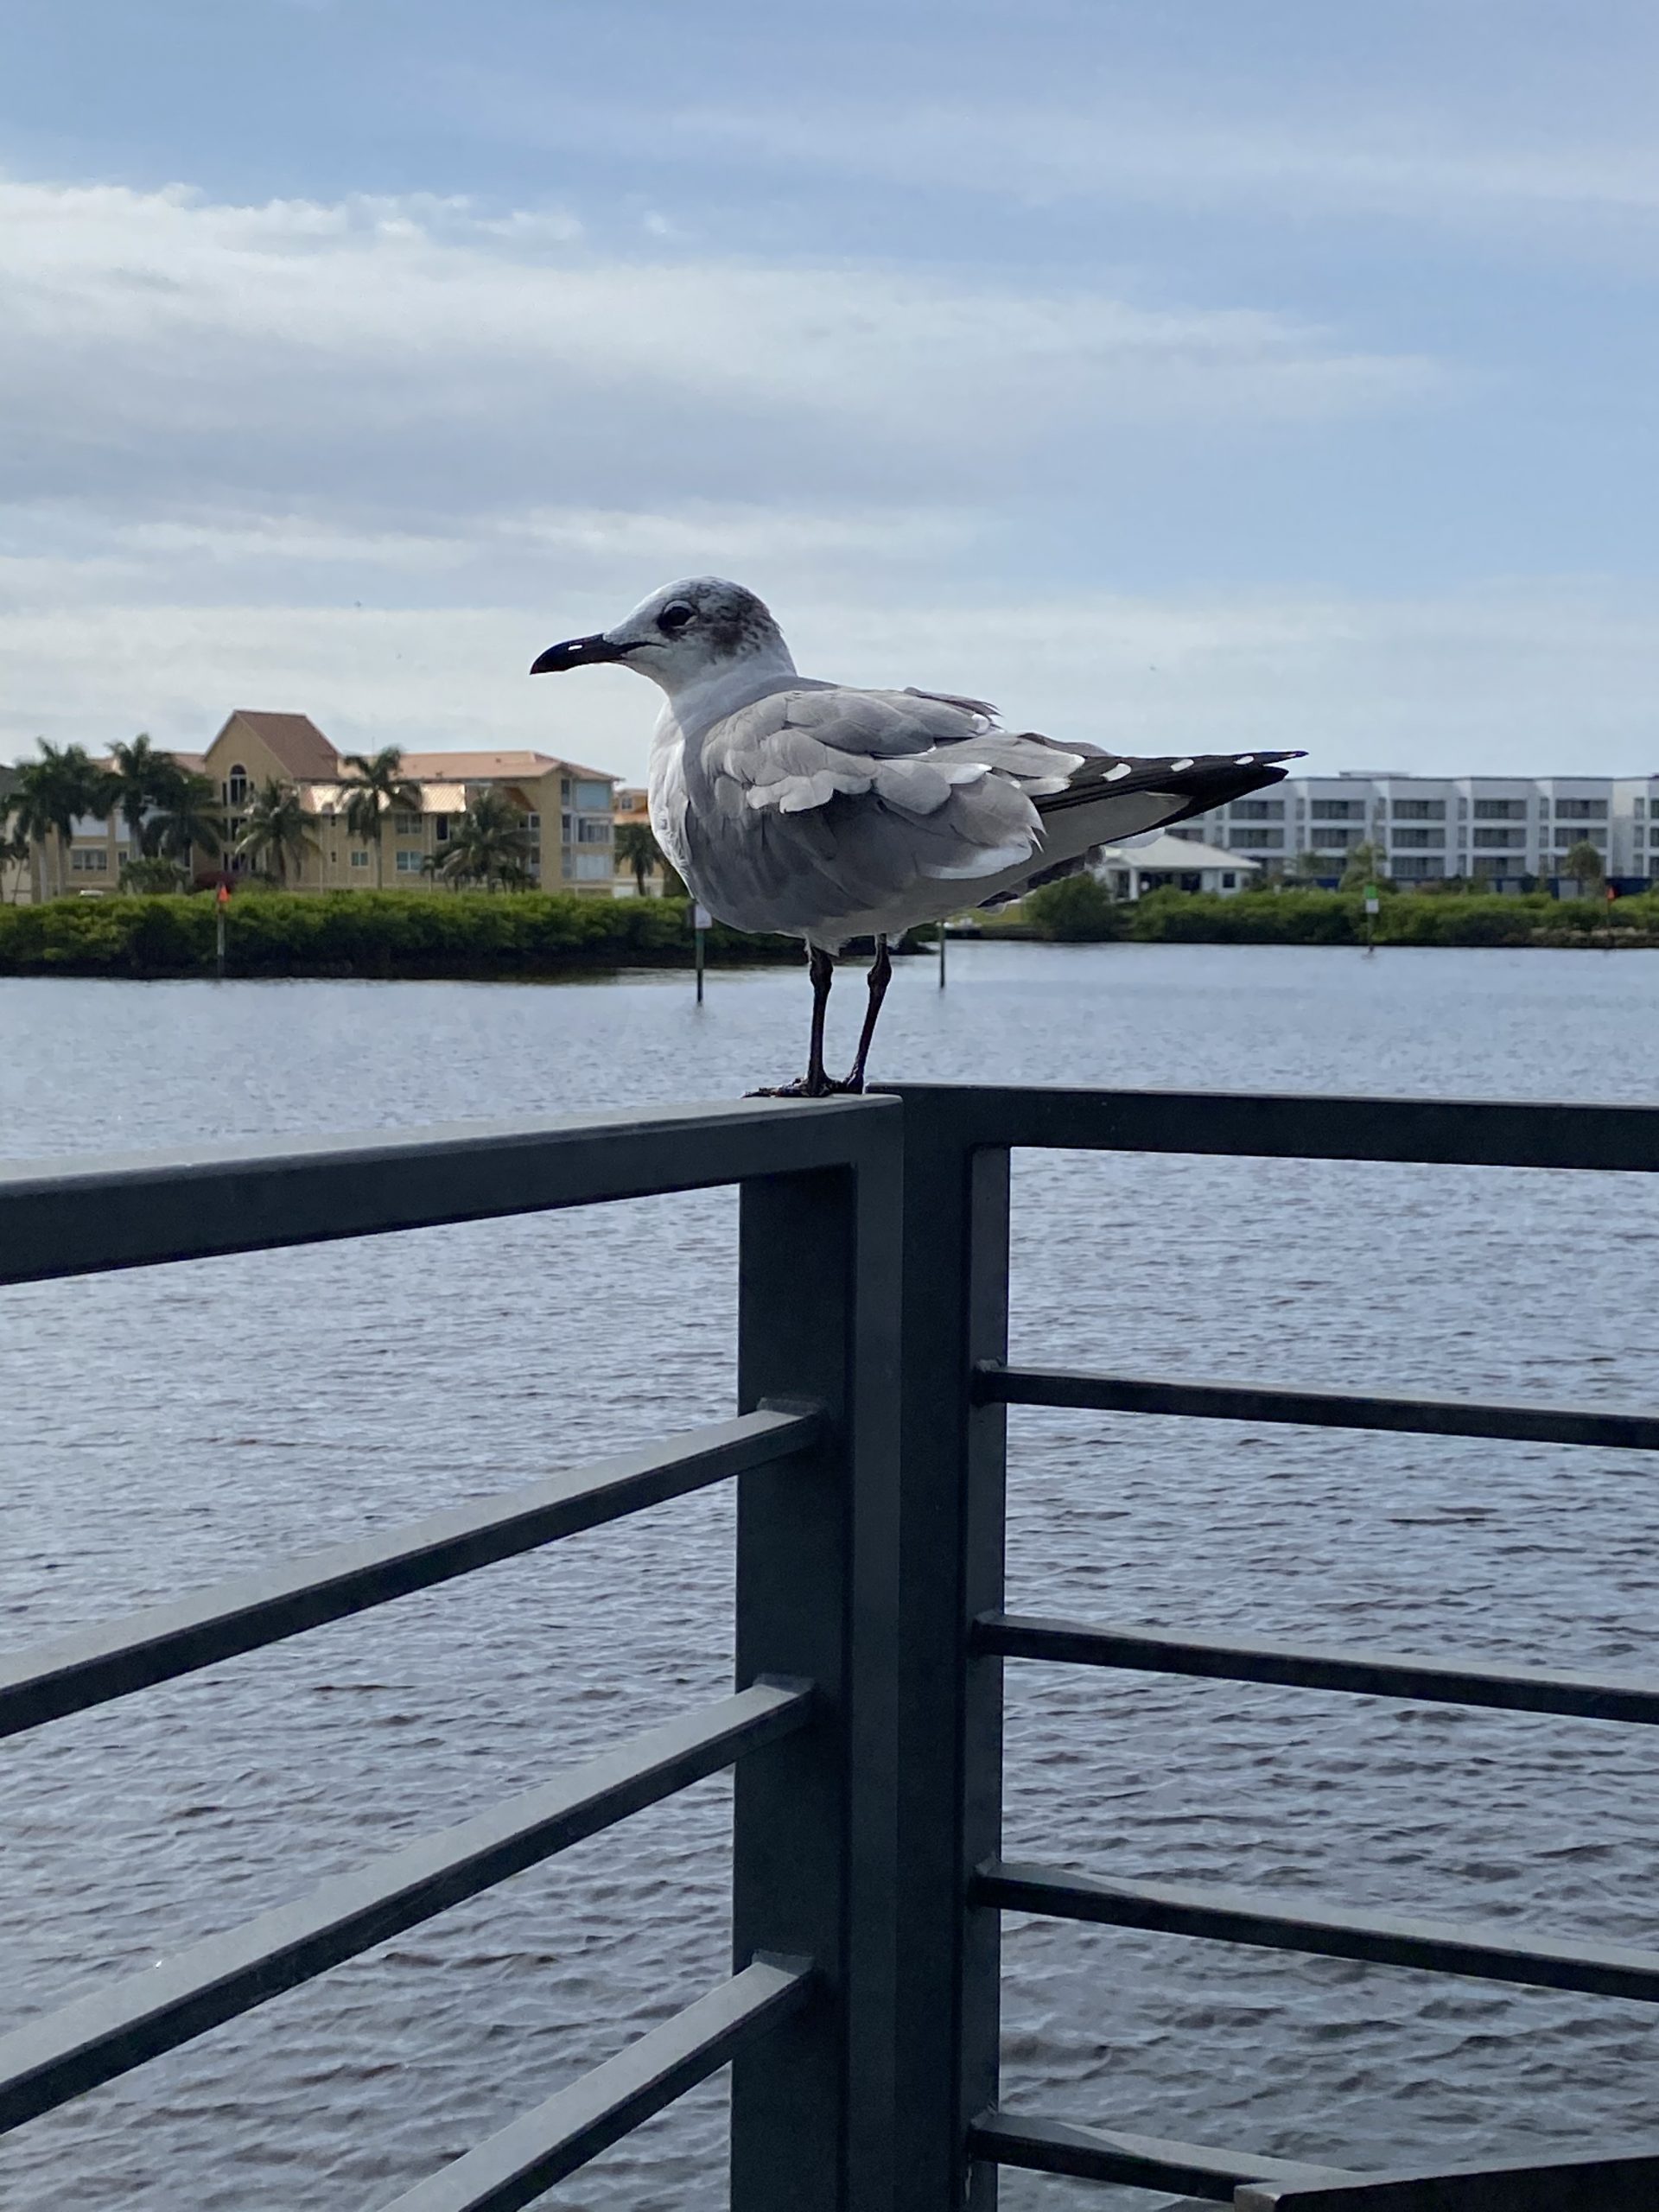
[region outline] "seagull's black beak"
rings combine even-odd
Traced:
[[[612,645],[602,632],[554,645],[540,654],[530,669],[531,675],[563,671],[581,666],[620,662],[626,658],[626,648]]]

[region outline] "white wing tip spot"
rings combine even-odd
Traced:
[[[1115,782],[1132,773],[1131,763],[1123,760],[1107,772],[1103,780]]]
[[[1171,764],[1171,772],[1183,772],[1192,768],[1195,764],[1192,757],[1184,757],[1174,760]]]
[[[1236,765],[1242,766],[1254,765],[1256,758],[1254,754],[1236,756]]]

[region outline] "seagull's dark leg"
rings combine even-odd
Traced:
[[[758,1096],[793,1096],[822,1097],[840,1086],[831,1084],[823,1065],[823,1044],[828,1001],[834,976],[834,958],[817,945],[810,948],[809,970],[813,989],[813,1004],[807,1072],[804,1077],[787,1084],[752,1093]]]
[[[830,1087],[823,1063],[824,1034],[828,1004],[834,976],[834,961],[831,956],[815,945],[810,950],[809,969],[813,988],[813,1004],[810,1038],[809,1058],[805,1081],[805,1095],[812,1096],[823,1096]]]
[[[836,1091],[861,1092],[864,1086],[866,1063],[882,1004],[893,974],[887,937],[884,934],[877,937],[875,957],[868,972],[868,1004],[854,1065],[848,1078],[831,1086]]]

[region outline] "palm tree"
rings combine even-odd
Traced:
[[[1587,839],[1582,839],[1568,850],[1558,864],[1560,874],[1576,880],[1580,897],[1592,899],[1605,895],[1605,864],[1599,849]]]
[[[43,896],[46,889],[45,851],[55,844],[58,893],[67,891],[68,850],[76,819],[86,816],[106,816],[111,804],[110,779],[79,744],[58,747],[38,739],[41,758],[22,766],[13,796],[12,812],[20,830],[42,854],[37,878]]]
[[[638,895],[645,896],[647,877],[663,864],[664,857],[650,825],[644,822],[625,822],[618,826],[614,834],[614,851],[617,865],[629,868],[634,876]]]
[[[111,748],[112,767],[108,781],[112,810],[118,813],[127,826],[130,856],[133,861],[153,855],[153,843],[146,830],[146,817],[163,800],[181,772],[168,754],[156,753],[148,734],[142,732],[130,742],[118,742]]]
[[[345,755],[344,765],[352,773],[343,779],[342,787],[351,794],[344,814],[348,832],[357,842],[373,844],[377,889],[384,888],[382,838],[385,812],[395,807],[419,814],[422,798],[417,786],[404,776],[402,748],[389,745],[372,756]]]
[[[1372,881],[1380,881],[1386,872],[1386,856],[1380,844],[1362,842],[1351,849],[1340,880],[1340,887],[1344,890],[1362,888]]]
[[[273,778],[266,780],[255,793],[244,824],[235,841],[234,852],[247,858],[283,887],[286,887],[289,864],[302,869],[306,858],[319,849],[311,826],[315,817],[306,811],[296,791]]]
[[[22,888],[22,869],[30,858],[32,849],[31,838],[18,819],[18,798],[15,788],[0,789],[0,895],[7,904],[14,903]]]
[[[181,769],[169,762],[172,772],[159,796],[159,806],[148,824],[147,856],[158,856],[187,866],[194,849],[213,857],[219,855],[226,839],[226,826],[213,781],[202,773]]]
[[[522,884],[528,880],[527,863],[531,842],[522,814],[505,793],[486,785],[452,826],[447,852],[438,871],[447,882],[480,881],[493,890],[497,884]]]

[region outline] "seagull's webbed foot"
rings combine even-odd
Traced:
[[[758,1089],[744,1095],[749,1097],[786,1098],[815,1098],[830,1095],[844,1088],[820,1072],[816,1080],[810,1076],[800,1077],[782,1085]]]

